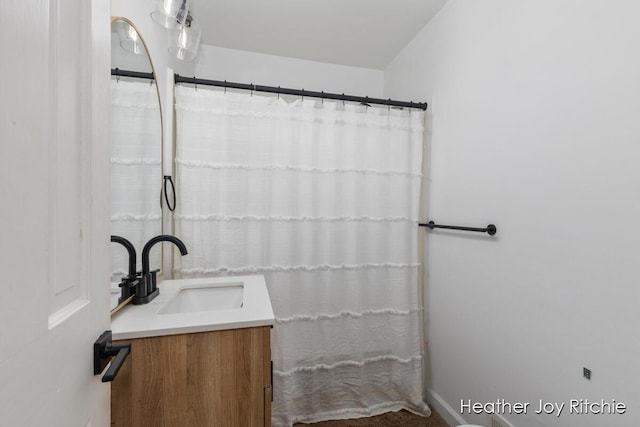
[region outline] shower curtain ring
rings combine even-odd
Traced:
[[[225,79],[224,84],[225,82],[224,91],[225,96],[227,92],[227,82]]]
[[[280,86],[278,86],[278,90],[277,97],[278,101],[280,98]]]
[[[197,83],[195,82],[196,78],[197,77],[193,76],[194,82],[194,86],[196,92],[197,90]]]
[[[322,106],[324,103],[324,98],[325,100],[324,95],[324,91],[321,91],[321,96],[322,94],[321,101]]]

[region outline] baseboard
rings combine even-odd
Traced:
[[[427,390],[426,395],[427,402],[434,410],[440,414],[445,421],[452,427],[458,426],[462,424],[467,424],[467,422],[446,402],[436,393],[432,390]]]

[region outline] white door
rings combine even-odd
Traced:
[[[105,426],[109,424],[109,386],[93,375],[93,343],[102,331],[109,328],[109,145],[109,1],[103,0],[0,0],[0,358],[0,425],[9,427],[36,426]]]

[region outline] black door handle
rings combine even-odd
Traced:
[[[131,343],[114,345],[112,342],[112,333],[110,330],[104,332],[94,343],[94,375],[100,374],[104,369],[112,357],[116,356],[112,361],[111,365],[102,378],[102,382],[109,382],[113,381],[125,360],[130,353]]]

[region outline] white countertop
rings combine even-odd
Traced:
[[[119,340],[180,334],[273,325],[274,315],[264,277],[260,275],[210,278],[166,280],[159,283],[160,294],[148,304],[140,305],[129,304],[113,315],[111,325],[113,340]],[[242,282],[244,286],[242,308],[199,312],[168,314],[161,314],[157,313],[181,290],[186,287],[209,284],[220,285]]]

